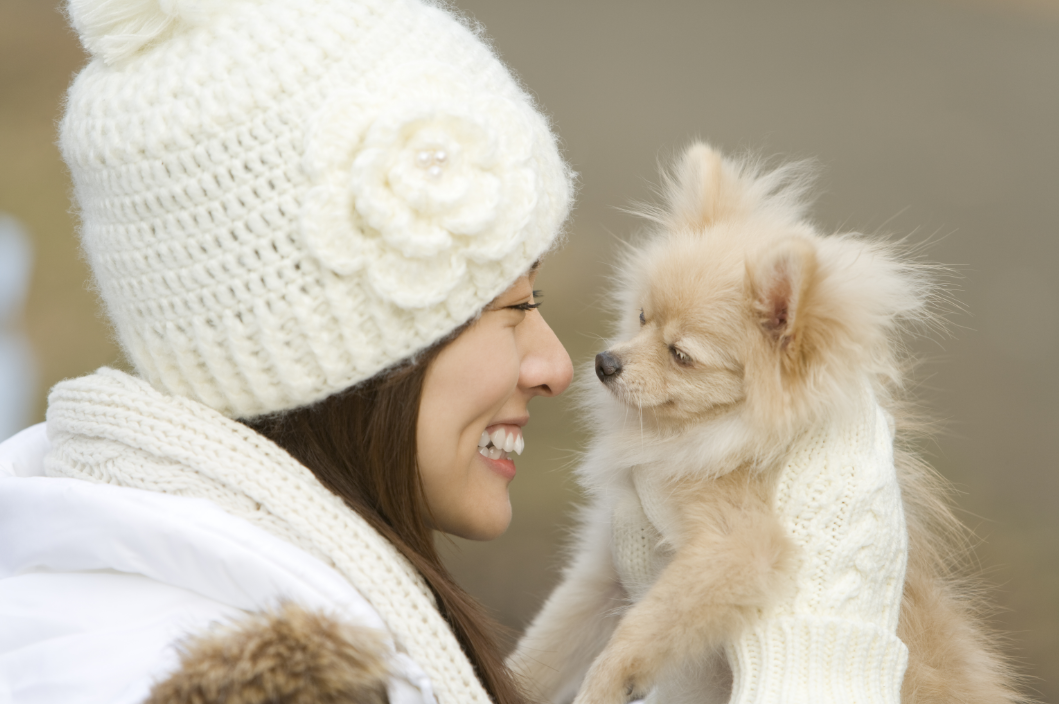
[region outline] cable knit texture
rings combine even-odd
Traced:
[[[311,472],[276,445],[242,425],[193,400],[162,394],[140,379],[105,367],[92,375],[59,383],[51,391],[47,416],[49,437],[54,449],[44,460],[47,474],[179,495],[209,499],[228,511],[313,554],[345,575],[382,617],[398,645],[425,670],[440,704],[486,703],[490,701],[422,578],[394,547],[315,479]]]
[[[887,413],[872,399],[865,399],[861,415],[808,434],[795,443],[779,478],[775,500],[777,513],[799,550],[795,562],[795,584],[788,599],[763,615],[759,622],[726,649],[733,676],[732,704],[817,703],[822,702],[898,704],[908,650],[896,636],[907,557],[907,533],[893,459],[893,437]],[[665,516],[655,508],[664,499],[649,493],[647,484],[635,484],[641,505],[615,507],[614,553],[617,569],[633,599],[645,593],[668,560],[658,522]]]
[[[413,0],[69,0],[70,19],[94,57],[70,86],[59,142],[72,176],[84,250],[123,348],[141,376],[159,390],[195,399],[230,417],[248,417],[311,403],[362,380],[420,351],[475,315],[555,243],[569,208],[573,185],[546,120],[491,50],[464,24],[440,8]]]
[[[673,556],[673,551],[664,541],[664,537],[657,526],[661,526],[663,513],[657,509],[657,497],[641,482],[635,482],[637,475],[634,469],[633,479],[636,492],[625,495],[615,507],[612,519],[612,543],[616,570],[630,601],[636,602],[643,598]]]

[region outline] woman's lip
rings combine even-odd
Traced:
[[[490,430],[505,425],[509,425],[516,426],[520,428],[524,427],[529,422],[529,415],[508,419],[498,420],[489,424],[486,428],[487,433],[492,431]]]
[[[490,469],[508,480],[513,480],[516,474],[515,462],[511,459],[492,459],[477,453],[480,459],[487,463]]]

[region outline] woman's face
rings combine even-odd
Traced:
[[[523,447],[522,431],[529,419],[528,402],[535,396],[555,396],[567,388],[573,376],[570,357],[538,311],[526,307],[533,302],[534,271],[520,279],[491,303],[475,322],[440,352],[427,369],[423,386],[416,432],[419,470],[434,529],[469,539],[486,540],[497,537],[507,529],[512,515],[507,488],[516,474],[514,458]],[[491,443],[506,443],[509,453]]]

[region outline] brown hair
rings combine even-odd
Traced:
[[[504,663],[493,634],[501,628],[486,615],[482,607],[455,582],[442,563],[434,545],[432,531],[417,464],[416,429],[422,388],[427,368],[444,346],[463,331],[463,327],[405,364],[309,406],[242,422],[276,443],[313,472],[317,479],[383,535],[417,568],[435,594],[441,613],[446,618],[488,693],[497,704],[521,704],[527,700]]]

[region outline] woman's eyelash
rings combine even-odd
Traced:
[[[510,306],[508,308],[517,310],[526,311],[534,310],[542,305],[542,301],[536,301],[544,295],[543,292],[539,290],[534,290],[531,296],[536,300],[533,303],[522,303]]]

